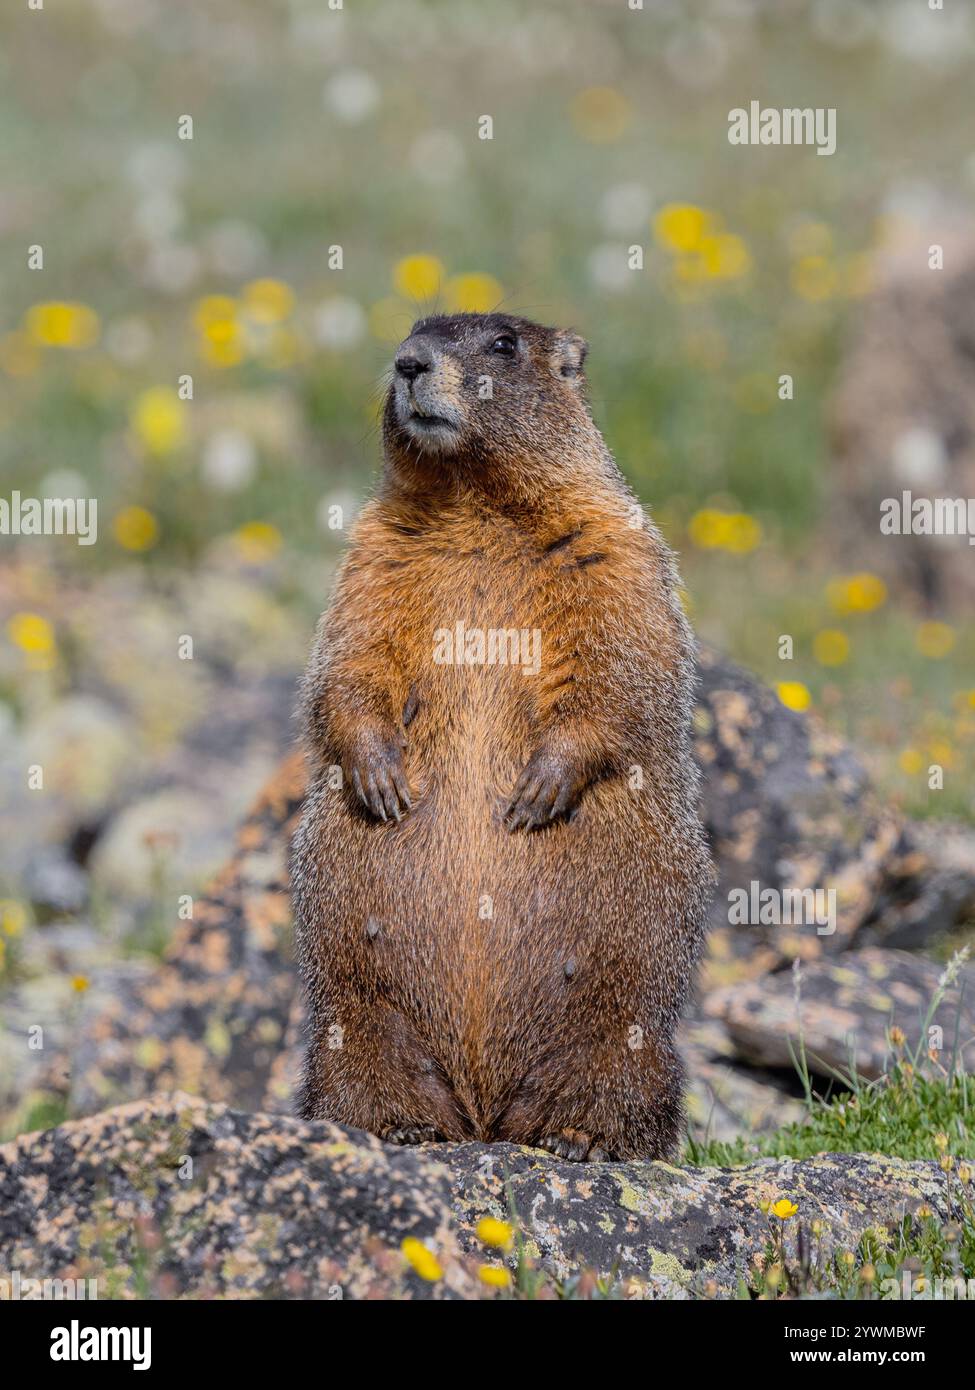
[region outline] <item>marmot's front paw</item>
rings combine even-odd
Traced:
[[[537,1146],[559,1158],[574,1162],[588,1162],[610,1161],[610,1153],[587,1133],[572,1129],[564,1129],[539,1139]]]
[[[406,741],[402,735],[386,735],[375,732],[362,733],[356,743],[350,759],[350,773],[352,784],[361,802],[377,820],[400,819],[404,813],[412,808],[412,801],[404,767],[402,754]]]
[[[546,825],[571,811],[578,801],[587,780],[576,765],[542,747],[533,754],[517,781],[503,818],[507,829],[513,831],[523,828],[531,829]]]
[[[443,1138],[434,1126],[414,1124],[412,1125],[398,1125],[389,1127],[382,1132],[380,1136],[385,1142],[405,1146],[409,1146],[439,1141]]]

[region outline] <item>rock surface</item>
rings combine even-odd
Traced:
[[[742,1066],[734,1041],[721,1021],[701,1017],[694,1009],[681,1025],[679,1043],[687,1074],[686,1112],[689,1132],[697,1142],[732,1141],[743,1134],[754,1136],[800,1120],[806,1111],[800,1096],[798,1076],[780,1073],[772,1074],[753,1066]]]
[[[703,967],[703,988],[767,973],[799,958],[807,960],[844,950],[876,907],[883,893],[885,866],[904,841],[905,827],[874,801],[864,769],[852,749],[813,721],[786,708],[774,692],[739,667],[705,650],[700,655],[701,684],[694,722],[694,750],[703,773],[702,814],[711,842],[719,878],[711,912],[708,956]],[[819,934],[814,924],[792,926],[730,925],[728,896],[734,888],[748,892],[754,882],[764,889],[836,889],[836,925],[831,935]]]
[[[799,1211],[785,1226],[786,1249],[796,1240],[799,1223],[824,1220],[823,1254],[854,1246],[866,1227],[892,1224],[924,1203],[947,1219],[945,1186],[937,1164],[862,1155],[824,1155],[801,1161],[765,1160],[741,1169],[679,1169],[656,1163],[572,1165],[515,1145],[439,1145],[399,1150],[357,1130],[260,1114],[247,1115],[180,1094],[158,1096],[0,1146],[0,1268],[17,1269],[24,1278],[97,1278],[99,1296],[364,1298],[493,1296],[477,1275],[480,1264],[515,1266],[516,1256],[482,1248],[475,1234],[476,1223],[485,1216],[508,1220],[514,1211],[531,1260],[559,1281],[583,1269],[615,1278],[620,1297],[733,1296],[750,1258],[765,1251],[771,1223],[758,1204],[788,1197]],[[408,1236],[425,1243],[435,1255],[443,1277],[424,1279],[405,1261],[399,1247]]]
[[[970,1072],[975,1064],[975,967],[960,968],[957,983],[946,990],[937,1008],[931,1011],[943,971],[937,964],[902,951],[868,948],[846,953],[840,960],[818,962],[801,969],[798,987],[791,971],[715,992],[706,1002],[707,1012],[723,1023],[738,1054],[757,1066],[790,1068],[801,1037],[811,1071],[828,1078],[835,1071],[848,1076],[854,1067],[862,1078],[873,1079],[882,1074],[891,1052],[889,1029],[896,1025],[905,1036],[904,1045],[912,1054],[923,1040],[922,1053],[933,1047],[948,1068],[953,1058]]]

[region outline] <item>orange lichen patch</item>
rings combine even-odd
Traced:
[[[278,934],[290,922],[290,904],[287,894],[283,892],[267,892],[248,900],[245,907],[245,920],[248,928],[258,943],[265,949],[272,949],[278,940]]]
[[[207,933],[203,939],[202,946],[203,963],[206,970],[211,973],[218,973],[228,969],[230,962],[230,939],[227,933],[223,931],[212,931]]]

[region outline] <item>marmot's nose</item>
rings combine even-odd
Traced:
[[[422,373],[429,370],[432,364],[429,354],[423,349],[414,348],[407,353],[397,356],[395,363],[396,372],[411,382]]]

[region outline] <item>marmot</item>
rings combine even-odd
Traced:
[[[532,1144],[569,1159],[670,1157],[682,1133],[682,1069],[673,1038],[703,936],[712,867],[697,811],[698,779],[691,753],[692,639],[677,594],[674,558],[622,478],[589,412],[582,373],[587,346],[579,336],[496,313],[430,317],[418,322],[397,351],[383,417],[385,471],[376,497],[361,511],[304,679],[302,705],[313,778],[291,858],[298,955],[310,1005],[310,1037],[299,1110],[401,1142],[484,1140]]]

